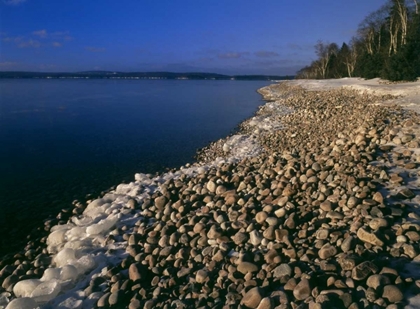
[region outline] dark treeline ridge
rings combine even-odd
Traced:
[[[314,46],[318,59],[312,62],[309,66],[305,67],[298,72],[296,78],[307,79],[318,79],[352,77],[360,77],[368,79],[378,77],[392,81],[415,81],[420,75],[420,27],[419,0],[389,0],[386,4],[370,14],[359,24],[357,34],[347,43],[343,43],[341,48],[335,43],[327,43],[320,41]]]
[[[205,80],[232,80],[230,79],[239,80],[276,80],[293,79],[293,76],[258,75],[226,75],[211,73],[185,73],[163,72],[122,72],[100,71],[70,72],[33,72],[11,71],[0,72],[0,78],[49,78],[53,79],[62,78],[81,78],[104,79],[182,79]]]

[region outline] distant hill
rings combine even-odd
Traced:
[[[293,79],[295,76],[258,75],[225,75],[213,73],[190,72],[186,73],[162,72],[124,72],[102,71],[65,72],[34,72],[12,71],[0,71],[0,78],[32,78],[53,79],[62,78],[109,79],[181,79],[204,80],[278,80]]]

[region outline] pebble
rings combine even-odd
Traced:
[[[337,254],[337,250],[336,247],[331,245],[332,244],[326,243],[328,244],[323,245],[319,251],[318,252],[319,257],[322,259],[327,259]]]
[[[288,264],[284,263],[276,267],[273,271],[273,276],[276,278],[280,278],[286,276],[291,276],[292,274],[292,269]]]
[[[198,270],[196,274],[196,278],[195,278],[197,283],[204,283],[208,278],[208,272],[206,270],[200,269],[202,270]]]
[[[357,236],[361,241],[369,243],[373,245],[380,246],[381,248],[384,244],[384,243],[380,238],[379,240],[378,236],[373,233],[367,232],[364,228],[360,228],[357,232]]]
[[[241,303],[250,308],[257,308],[262,300],[262,292],[260,288],[259,287],[256,287],[252,288],[248,291],[246,293],[242,299]]]
[[[258,266],[252,263],[248,262],[242,262],[238,265],[237,270],[240,272],[244,274],[257,272],[259,270]]]
[[[417,181],[420,157],[406,147],[419,142],[418,116],[395,107],[386,107],[373,104],[390,97],[363,94],[347,89],[323,92],[309,91],[280,84],[261,89],[266,99],[281,100],[281,104],[271,102],[275,109],[289,108],[292,112],[275,115],[284,129],[255,132],[247,120],[240,125],[241,134],[250,136],[265,149],[259,155],[230,162],[226,161],[199,169],[194,175],[180,174],[173,179],[157,182],[158,191],[143,191],[130,196],[118,195],[118,203],[124,203],[124,211],[135,214],[137,222],[132,226],[126,222],[113,228],[103,241],[125,247],[126,256],[119,262],[99,274],[84,291],[93,302],[91,307],[166,308],[328,308],[336,305],[351,309],[388,307],[405,301],[403,290],[415,291],[416,283],[404,269],[404,264],[419,260],[420,227],[415,209],[405,203],[418,201],[413,188],[405,182],[408,176]],[[38,243],[8,262],[0,262],[1,295],[8,290],[13,300],[13,284],[26,276],[40,278],[53,263],[52,256]],[[198,159],[205,163],[225,154],[223,147],[227,140],[220,140],[198,152]],[[273,110],[267,107],[260,108],[255,117],[273,117]],[[84,211],[80,205],[74,213],[79,215]],[[51,227],[62,219],[57,219],[46,224]],[[400,145],[389,146],[392,139]],[[111,203],[115,213],[122,212]]]
[[[376,290],[378,288],[391,283],[388,277],[385,276],[380,274],[376,274],[369,276],[366,282],[366,285]]]
[[[311,289],[310,284],[308,279],[303,278],[296,286],[293,292],[294,297],[298,300],[304,300],[310,296],[311,294]]]
[[[399,288],[395,285],[385,285],[383,289],[382,297],[388,300],[389,302],[394,303],[400,302],[403,298],[404,297],[403,294]]]
[[[370,274],[375,273],[377,272],[377,268],[373,263],[369,261],[365,261],[357,265],[352,271],[352,279],[357,280],[359,281],[367,278]]]

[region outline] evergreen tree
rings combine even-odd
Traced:
[[[420,29],[419,0],[390,0],[376,11],[371,13],[360,23],[357,34],[349,44],[344,43],[340,49],[335,43],[327,44],[319,41],[315,48],[318,59],[314,61],[308,66],[300,70],[295,78],[336,78],[357,76],[369,79],[379,77],[393,81],[404,80],[410,81],[415,80],[420,76]]]

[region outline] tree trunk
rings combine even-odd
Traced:
[[[389,31],[390,35],[390,40],[389,55],[393,55],[392,54],[397,52],[398,48],[398,41],[399,23],[398,25],[395,21],[395,19],[392,15],[390,18],[390,27]]]
[[[407,30],[408,24],[408,20],[407,9],[405,5],[404,0],[398,0],[394,3],[396,3],[397,12],[399,19],[399,26],[401,30],[401,45],[405,45],[406,43]]]

